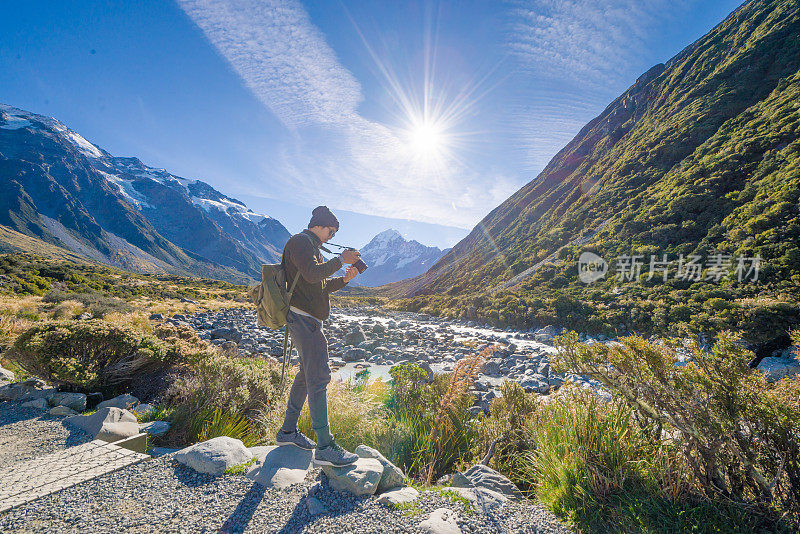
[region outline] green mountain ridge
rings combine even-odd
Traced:
[[[396,306],[454,316],[473,317],[504,325],[529,326],[556,323],[570,327],[619,333],[657,330],[676,332],[681,323],[700,333],[731,327],[744,330],[749,340],[769,344],[785,338],[785,327],[800,320],[800,215],[800,6],[792,0],[748,1],[708,33],[665,63],[654,66],[576,135],[535,178],[490,213],[470,233],[424,275],[381,288],[383,295],[402,298]],[[741,284],[734,275],[718,282],[675,279],[675,260],[668,280],[616,281],[613,259],[627,254],[672,259],[695,254],[707,260],[718,253],[737,258],[762,258],[759,279]],[[577,267],[579,254],[588,249],[609,261],[610,275],[589,285],[579,281]],[[649,264],[641,266],[646,279]]]

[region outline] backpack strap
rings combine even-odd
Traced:
[[[288,294],[290,300],[296,285],[301,273],[300,272],[298,268],[298,271],[291,285],[291,287]]]

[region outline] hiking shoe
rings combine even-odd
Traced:
[[[316,448],[314,455],[314,463],[317,465],[344,466],[355,463],[360,457],[353,453],[347,451],[333,440],[327,447],[321,448]]]
[[[276,435],[275,441],[277,446],[294,445],[302,449],[311,450],[315,448],[317,444],[297,429],[291,433],[284,433],[282,429],[279,429]]]

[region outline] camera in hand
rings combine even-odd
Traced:
[[[359,259],[358,261],[353,264],[357,269],[358,269],[359,273],[363,273],[368,267],[368,266],[363,260]]]
[[[353,267],[354,266],[358,269],[359,273],[363,273],[368,267],[368,265],[362,260],[360,259],[353,263]],[[355,250],[357,249],[351,248],[346,249],[349,250]]]

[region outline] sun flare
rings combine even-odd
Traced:
[[[429,159],[443,155],[447,147],[447,140],[443,128],[434,122],[428,121],[415,121],[407,133],[407,137],[409,152],[418,159]]]

